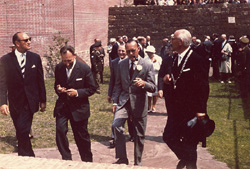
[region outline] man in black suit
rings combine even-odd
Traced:
[[[64,160],[72,160],[71,150],[70,152],[68,140],[66,135],[68,130],[68,121],[69,119],[73,132],[74,136],[82,161],[92,162],[92,156],[90,138],[88,131],[88,119],[90,115],[90,108],[89,104],[88,97],[94,94],[97,88],[96,84],[93,77],[91,70],[89,66],[76,60],[76,55],[73,47],[69,46],[63,46],[60,51],[62,62],[57,65],[55,71],[55,83],[54,85],[55,91],[59,97],[57,99],[54,111],[54,117],[56,117],[56,142],[59,150]]]
[[[116,43],[113,45],[112,50],[110,54],[110,56],[111,60],[115,60],[114,59],[119,57],[119,56],[117,52],[119,45],[123,44],[124,43],[123,40],[122,36],[118,36],[116,39]]]
[[[192,168],[197,168],[196,164],[197,158],[197,151],[196,151],[199,140],[196,136],[196,134],[192,129],[190,133],[186,131],[187,127],[187,122],[192,119],[197,118],[198,123],[205,118],[207,112],[206,107],[209,91],[208,76],[206,66],[205,58],[200,56],[193,51],[190,47],[191,40],[191,36],[190,32],[184,29],[176,31],[171,39],[173,48],[178,54],[174,55],[171,73],[165,75],[163,80],[168,86],[166,93],[168,93],[169,97],[167,106],[168,116],[168,120],[166,126],[164,130],[163,139],[180,160],[176,168],[182,168],[186,166],[188,169]]]
[[[27,51],[31,49],[31,38],[25,33],[21,32],[17,32],[13,37],[12,41],[16,48],[14,51],[3,56],[0,61],[0,100],[1,110],[2,114],[7,115],[10,113],[12,119],[16,130],[16,134],[18,142],[18,155],[23,156],[35,156],[32,147],[29,136],[30,131],[32,123],[33,114],[38,111],[40,104],[40,111],[45,111],[46,105],[46,94],[44,80],[43,70],[40,56],[37,54],[29,51]],[[7,97],[9,102],[9,107],[7,104]]]
[[[215,80],[219,80],[220,76],[219,69],[221,63],[221,59],[222,53],[221,55],[222,45],[222,40],[217,37],[219,37],[217,33],[214,33],[213,36],[214,42],[213,40],[212,53],[212,61],[213,73],[213,77]]]

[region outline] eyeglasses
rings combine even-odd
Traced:
[[[130,49],[132,50],[126,50],[127,54],[128,53],[132,52],[133,53],[137,50],[134,49]]]
[[[27,38],[29,39],[18,40],[18,41],[22,41],[26,42],[31,41],[31,37]]]

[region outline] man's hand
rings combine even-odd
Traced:
[[[137,79],[133,80],[135,86],[140,87],[146,86],[145,85],[145,81],[144,81],[140,78],[135,78]]]
[[[9,116],[10,111],[9,113],[9,109],[8,105],[5,104],[1,106],[0,109],[2,114],[7,116],[8,114]]]
[[[60,93],[66,93],[67,92],[66,88],[60,86],[60,85],[61,84],[57,85],[57,91]]]
[[[169,84],[172,79],[171,80],[170,74],[166,74],[163,79],[163,81],[165,84]]]
[[[77,90],[70,88],[72,89],[68,89],[67,91],[67,95],[70,97],[75,97],[77,94]]]
[[[207,113],[196,113],[196,116],[198,120],[203,120],[205,118],[206,114]]]
[[[115,112],[117,105],[113,105],[112,110],[113,114],[115,114]]]
[[[158,92],[158,96],[161,98],[163,98],[163,90],[159,90]]]
[[[107,98],[108,103],[111,103],[111,97],[109,95]]]
[[[40,111],[43,112],[46,110],[46,102],[42,103],[40,103]]]

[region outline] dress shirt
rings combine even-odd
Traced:
[[[138,61],[140,58],[138,55],[138,60],[136,60],[132,63],[134,63],[133,65],[133,69],[134,71],[138,63]],[[130,69],[132,61],[129,59],[129,69]]]
[[[71,74],[76,62],[76,59],[74,59],[73,65],[70,69],[66,68],[66,71],[68,79],[70,78]]]
[[[19,64],[20,68],[21,66],[21,62],[23,59],[24,57],[24,66],[26,63],[26,52],[24,53],[20,53],[16,48],[15,50],[15,54],[17,58],[17,60]],[[23,56],[22,57],[22,55],[23,55]]]
[[[178,66],[179,66],[183,58],[186,54],[187,52],[190,48],[189,46],[186,50],[179,54],[178,55]]]

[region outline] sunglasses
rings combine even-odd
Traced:
[[[128,53],[132,52],[133,53],[137,50],[134,49],[130,49],[132,50],[126,50],[127,54]]]
[[[26,42],[31,41],[31,37],[27,38],[29,39],[18,40],[18,41],[22,41]]]

